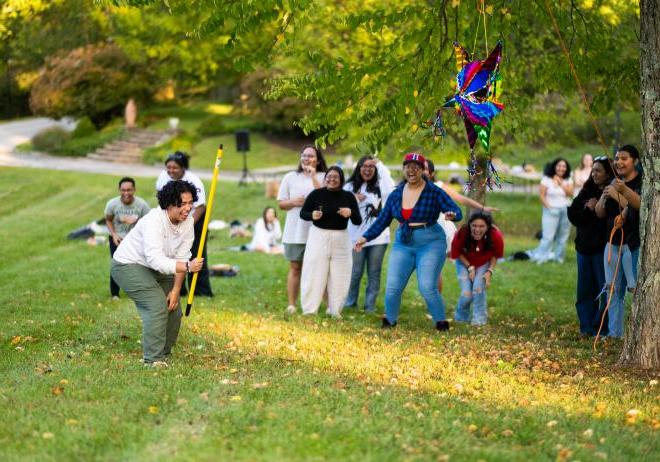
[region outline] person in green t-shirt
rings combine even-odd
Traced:
[[[124,177],[119,182],[119,188],[120,196],[114,198],[108,201],[105,208],[105,219],[110,235],[109,243],[111,259],[114,254],[119,244],[123,239],[135,225],[139,219],[146,215],[151,210],[146,201],[135,195],[136,190],[134,178]],[[112,298],[115,299],[119,297],[119,287],[114,280],[110,276],[110,290]]]

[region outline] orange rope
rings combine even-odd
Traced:
[[[598,342],[604,323],[605,317],[609,309],[613,295],[621,260],[622,251],[624,239],[624,233],[623,228],[624,220],[622,212],[615,219],[613,228],[610,234],[609,242],[610,246],[608,250],[608,256],[607,260],[608,264],[611,262],[612,254],[612,244],[616,231],[620,229],[621,231],[621,236],[617,258],[617,262],[610,286],[609,290],[607,303],[602,315],[600,324],[593,345],[593,350],[596,351]]]
[[[549,0],[545,0],[545,5],[554,27],[556,35],[557,35],[564,54],[566,57],[582,98],[585,107],[587,112],[590,117],[593,126],[597,134],[599,141],[604,149],[604,153],[607,153],[608,149],[597,123],[596,119],[591,111],[589,103],[587,99],[586,93],[583,88],[571,58],[570,54],[562,36],[557,22],[549,4]]]

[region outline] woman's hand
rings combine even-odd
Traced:
[[[367,242],[366,238],[362,237],[360,237],[356,242],[354,246],[354,250],[359,253],[362,249],[363,245]]]
[[[470,281],[474,281],[476,270],[474,266],[470,266],[467,268],[468,272],[468,276],[470,280]]]
[[[121,244],[122,239],[118,234],[114,233],[111,238],[112,239],[115,246],[119,246],[120,242]]]
[[[445,212],[444,215],[445,219],[449,221],[455,221],[456,219],[456,215],[454,212],[448,211],[450,212]]]
[[[315,175],[316,173],[316,168],[312,166],[308,165],[303,165],[303,172],[305,175],[310,177]]]
[[[491,213],[499,211],[499,209],[495,207],[493,207],[485,206],[484,208],[483,206],[483,211],[488,212],[486,213]]]
[[[584,207],[584,208],[592,210],[594,210],[596,205],[598,201],[596,198],[592,198],[585,202]]]
[[[167,294],[168,311],[173,311],[178,307],[179,297],[180,299],[180,294],[179,290],[175,289],[173,289]]]
[[[312,213],[312,219],[316,221],[317,220],[318,220],[322,217],[323,213],[323,212],[318,210],[314,210]]]
[[[361,193],[356,193],[355,196],[358,202],[361,202],[365,200],[367,196],[366,195]]]
[[[484,275],[484,282],[485,288],[489,288],[491,280],[492,274],[492,272],[490,271],[486,271],[486,272]]]
[[[199,272],[202,268],[204,262],[204,258],[195,258],[191,260],[188,263],[189,272],[194,273],[195,273]]]
[[[558,175],[554,175],[553,178],[554,183],[558,186],[561,186],[563,181],[563,178]]]
[[[352,212],[350,208],[346,207],[343,207],[338,209],[337,213],[341,215],[341,216],[345,218],[349,218],[351,216]]]

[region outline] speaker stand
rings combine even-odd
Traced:
[[[242,175],[239,181],[239,186],[247,186],[249,181],[256,182],[255,178],[249,170],[247,164],[247,151],[242,151],[243,157],[243,164]]]

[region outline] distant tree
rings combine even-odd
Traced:
[[[34,113],[52,117],[74,116],[78,117],[87,116],[98,126],[102,126],[114,116],[120,114],[128,99],[144,100],[148,98],[152,87],[150,73],[144,66],[132,62],[116,44],[101,43],[76,49],[66,54],[49,59],[32,87],[30,103]]]

